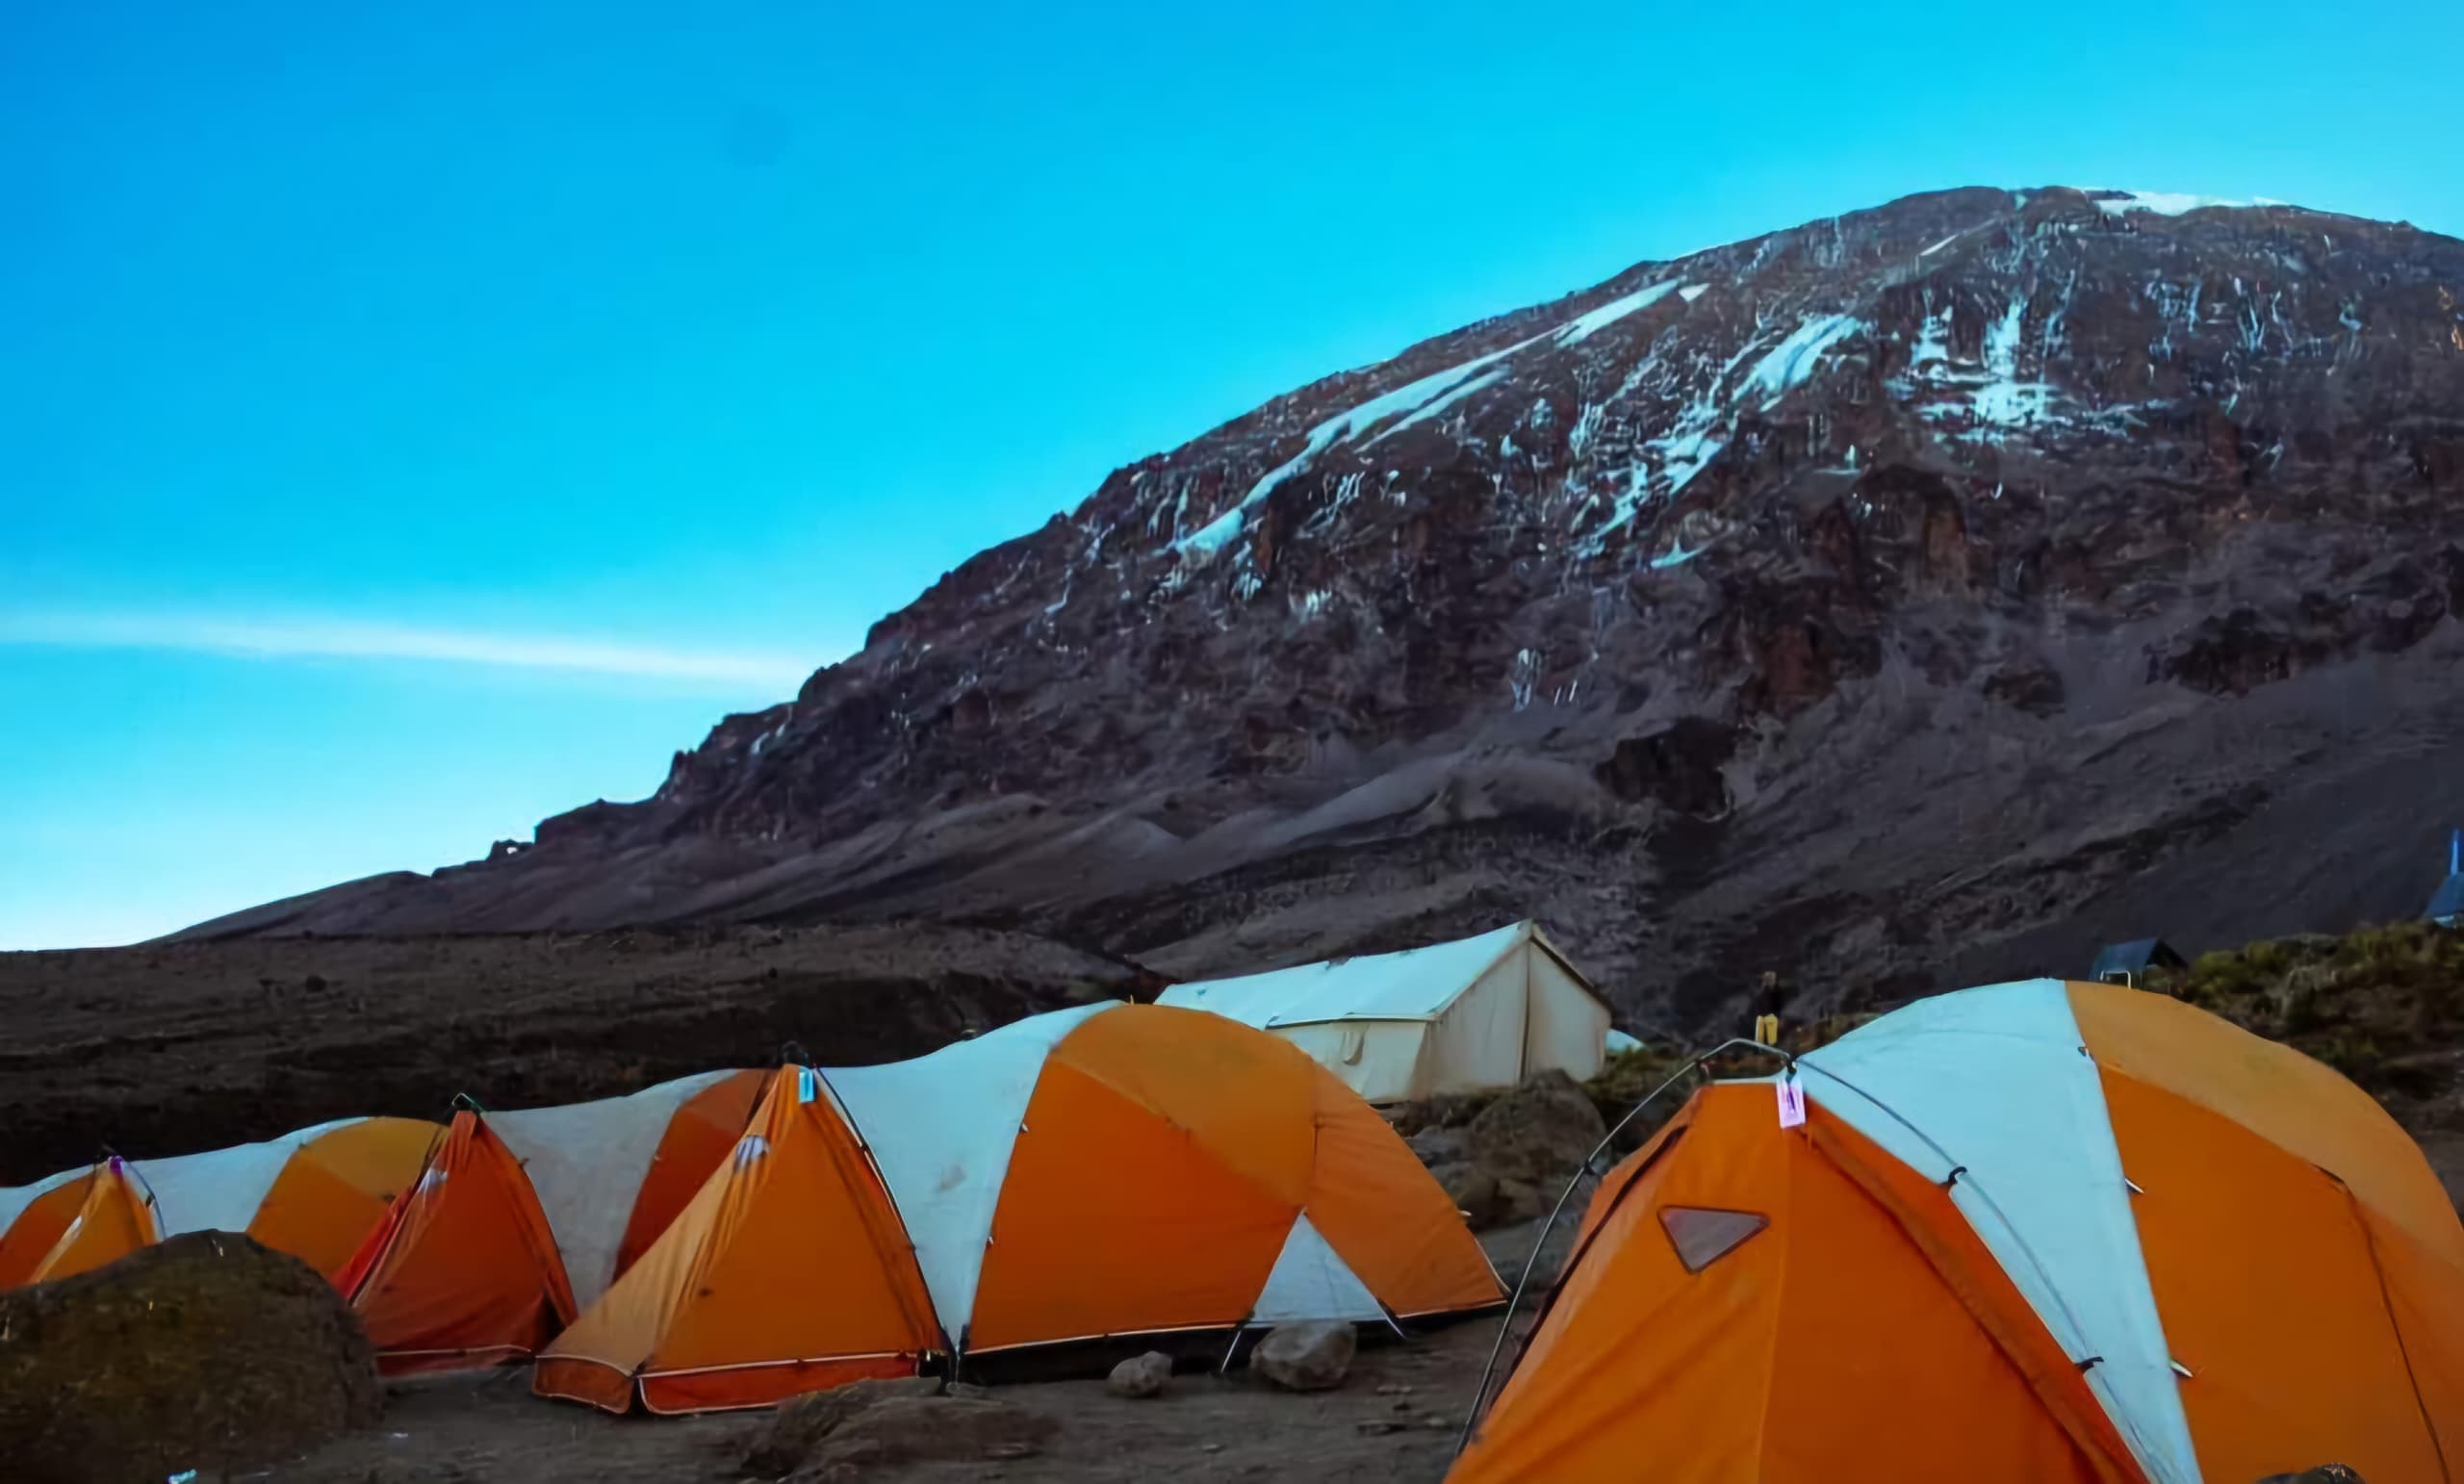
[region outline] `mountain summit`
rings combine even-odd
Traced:
[[[1029,925],[1183,973],[1381,947],[1535,915],[1645,1017],[1698,1021],[1774,968],[1824,1004],[2008,973],[2082,972],[2098,940],[2161,933],[2189,947],[2416,910],[2450,816],[2464,816],[2463,627],[2464,243],[2393,225],[2268,204],[2053,187],[1931,193],[1630,271],[1569,299],[1487,320],[1289,394],[1180,448],[1116,472],[1073,514],[968,560],[780,706],[723,720],[647,802],[586,806],[471,866],[370,879],[200,926],[192,934],[513,930],[642,921],[938,917]]]

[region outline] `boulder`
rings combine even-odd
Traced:
[[[191,1470],[205,1475],[265,1469],[382,1418],[383,1395],[370,1344],[353,1314],[325,1280],[306,1264],[236,1234],[200,1231],[172,1238],[90,1272],[0,1294],[0,1458],[14,1484],[93,1484],[162,1479]]]
[[[1040,1451],[1060,1427],[1055,1419],[988,1398],[910,1395],[884,1399],[856,1413],[818,1445],[788,1477],[792,1484],[828,1484],[878,1477],[884,1467],[921,1462],[978,1462],[1031,1457]]]
[[[1414,1135],[1407,1140],[1407,1144],[1424,1164],[1432,1168],[1468,1160],[1471,1154],[1472,1144],[1469,1133],[1461,1128],[1431,1126]]]
[[[1473,1161],[1502,1181],[1520,1181],[1555,1190],[1571,1177],[1608,1134],[1600,1113],[1578,1084],[1561,1070],[1553,1068],[1536,1074],[1491,1102],[1473,1118],[1466,1129]]]
[[[871,1378],[786,1399],[774,1409],[769,1427],[754,1443],[742,1461],[747,1472],[769,1477],[782,1476],[796,1468],[817,1445],[856,1414],[890,1398],[937,1396],[943,1384],[932,1376],[891,1378]]]
[[[1247,1362],[1252,1370],[1284,1389],[1298,1392],[1327,1391],[1342,1386],[1356,1350],[1356,1334],[1348,1321],[1314,1321],[1275,1327],[1252,1351]]]
[[[1137,1399],[1158,1396],[1166,1390],[1172,1372],[1172,1362],[1169,1356],[1158,1351],[1151,1351],[1121,1362],[1112,1370],[1107,1381],[1107,1390],[1115,1396]]]

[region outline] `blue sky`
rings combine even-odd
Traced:
[[[2451,87],[2416,60],[2464,51],[2464,7],[2243,5],[1871,8],[1245,4],[1229,6],[780,3],[205,7],[96,3],[13,9],[0,35],[0,948],[116,943],[349,876],[459,861],[573,804],[643,795],[721,713],[770,704],[967,554],[1076,504],[1112,467],[1175,445],[1281,391],[1479,317],[1585,287],[1629,266],[1930,188],[2066,183],[2275,197],[2464,234]]]

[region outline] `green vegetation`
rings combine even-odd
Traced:
[[[2327,1063],[2381,1098],[2422,1099],[2438,1095],[2452,1073],[2451,1054],[2464,1031],[2464,934],[2418,921],[2363,928],[2342,936],[2313,935],[2268,941],[2202,956],[2187,969],[2148,975],[2144,987],[2209,1010],[2261,1036],[2284,1041]]]
[[[2150,973],[2141,987],[2195,1005],[2254,1033],[2294,1045],[2390,1104],[2428,1101],[2452,1090],[2464,1043],[2464,933],[2419,921],[2362,928],[2343,936],[2312,935],[2263,941],[2202,956],[2187,969]],[[1693,1057],[1693,1049],[1655,1043],[1611,1059],[1583,1087],[1610,1126]],[[1772,1069],[1768,1059],[1732,1052],[1692,1072],[1633,1123],[1619,1143],[1630,1148],[1642,1142],[1708,1077],[1758,1076]],[[1835,1040],[1874,1016],[1864,1013],[1783,1025],[1782,1041],[1790,1052],[1804,1053]]]

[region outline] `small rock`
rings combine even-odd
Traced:
[[[1403,1431],[1405,1423],[1385,1420],[1372,1420],[1356,1423],[1356,1430],[1365,1435],[1386,1435]]]
[[[1469,1134],[1462,1129],[1442,1127],[1429,1127],[1411,1137],[1407,1141],[1408,1145],[1425,1165],[1434,1166],[1467,1161],[1471,1156],[1472,1144]]]
[[[1210,1454],[1220,1452],[1224,1445],[1211,1442],[1201,1445],[1199,1451]]]
[[[1248,1368],[1279,1386],[1296,1392],[1327,1391],[1342,1385],[1357,1348],[1355,1331],[1348,1321],[1316,1321],[1275,1327],[1250,1354]]]
[[[1376,1388],[1376,1394],[1389,1396],[1401,1395],[1410,1395],[1416,1389],[1411,1385],[1399,1383],[1387,1383]]]
[[[1120,1363],[1110,1372],[1106,1389],[1115,1396],[1131,1399],[1150,1398],[1160,1395],[1166,1389],[1172,1371],[1172,1360],[1162,1352],[1150,1351]]]

